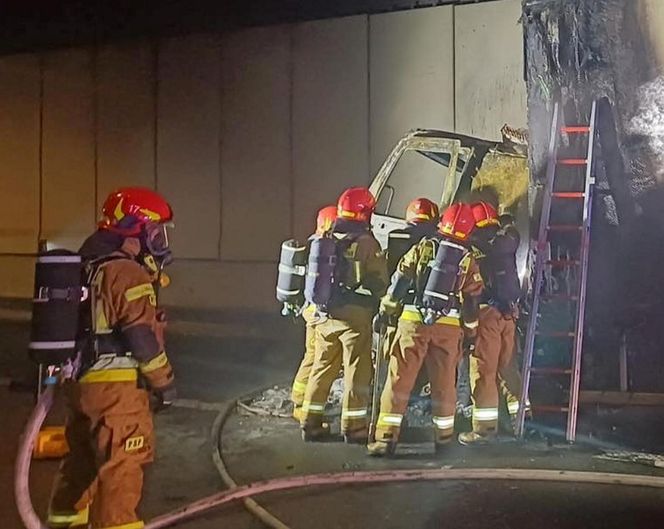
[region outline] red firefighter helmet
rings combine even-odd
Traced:
[[[482,201],[475,203],[471,205],[475,221],[476,227],[481,228],[493,225],[499,225],[498,214],[494,206],[489,203]]]
[[[373,213],[376,205],[376,200],[368,188],[362,187],[354,187],[344,191],[339,198],[337,205],[337,217],[341,219],[351,220],[361,222],[370,222]]]
[[[112,192],[106,199],[102,208],[102,218],[98,224],[99,228],[116,232],[126,236],[134,236],[139,234],[144,226],[150,223],[155,224],[163,224],[170,223],[173,218],[173,212],[168,202],[158,193],[148,188],[136,187],[125,187]]]
[[[337,206],[331,205],[320,209],[317,215],[317,222],[316,233],[320,235],[331,229],[332,226],[337,217]]]
[[[406,210],[406,221],[409,223],[419,223],[430,222],[439,218],[439,207],[433,202],[426,198],[417,198],[410,202]]]
[[[450,206],[444,211],[439,223],[438,228],[442,234],[459,241],[467,241],[475,226],[475,219],[471,206],[464,203],[457,203]]]

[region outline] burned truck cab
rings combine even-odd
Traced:
[[[497,201],[500,210],[515,217],[522,241],[517,257],[520,277],[524,280],[526,274],[529,239],[528,188],[529,176],[525,134],[504,126],[502,142],[495,142],[438,130],[421,129],[413,130],[400,139],[381,167],[371,184],[370,189],[377,199],[377,207],[372,221],[374,233],[382,246],[386,246],[388,233],[405,226],[404,216],[407,205],[413,198],[424,197],[440,204],[441,210],[456,201],[473,201],[482,200]]]

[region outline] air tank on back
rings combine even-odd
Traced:
[[[88,292],[82,281],[83,271],[81,255],[64,250],[54,250],[40,254],[37,258],[35,269],[35,282],[32,309],[32,317],[29,348],[29,356],[35,362],[46,365],[56,365],[64,363],[75,354],[79,328],[81,302],[87,297]]]

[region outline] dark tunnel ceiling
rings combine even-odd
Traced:
[[[366,13],[374,13],[450,4],[470,4],[496,0],[246,0],[168,0],[142,2],[138,0],[43,0],[39,2],[9,0],[0,3],[0,52],[4,53],[88,44],[142,36],[150,37],[175,35],[207,31],[221,31],[245,26],[264,25]]]

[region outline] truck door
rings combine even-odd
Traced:
[[[371,184],[371,190],[377,198],[377,208],[372,220],[374,234],[384,248],[387,243],[387,236],[389,232],[405,226],[405,211],[409,201],[420,197],[427,198],[445,207],[452,202],[463,173],[464,162],[470,155],[470,149],[461,148],[459,140],[430,137],[420,137],[409,135],[399,142]]]

